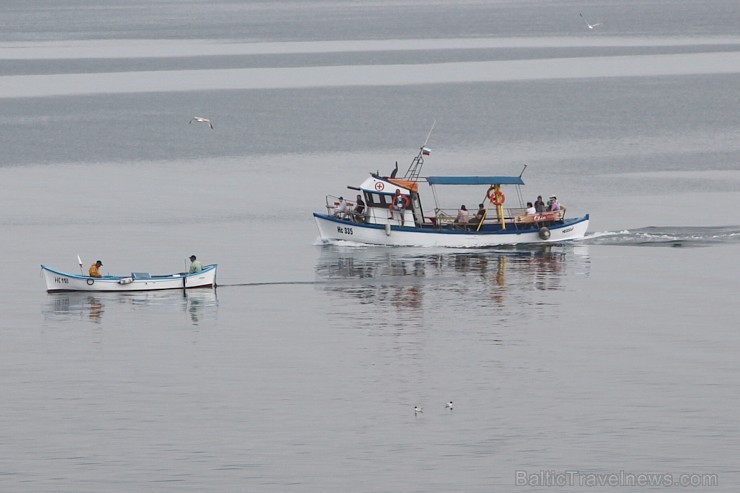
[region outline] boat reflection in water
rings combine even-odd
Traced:
[[[197,325],[204,321],[216,319],[218,306],[217,293],[215,289],[198,289],[196,290],[181,290],[113,293],[98,292],[94,293],[70,292],[48,293],[43,312],[46,319],[62,321],[85,320],[98,324],[102,322],[104,316],[117,316],[117,314],[134,312],[184,313],[191,324]]]
[[[344,298],[351,298],[363,304],[382,305],[386,303],[401,310],[415,310],[440,304],[470,308],[507,304],[511,306],[546,303],[549,297],[543,291],[557,291],[565,288],[569,278],[589,274],[590,264],[587,247],[583,245],[563,244],[509,248],[490,250],[436,250],[431,254],[428,249],[408,249],[338,246],[323,246],[316,270],[320,288]]]

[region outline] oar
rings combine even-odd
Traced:
[[[187,286],[186,287],[187,281],[187,277],[189,268],[187,267],[187,263],[189,259],[185,259],[185,263],[186,267],[185,266],[185,271],[183,274],[182,280],[183,290],[185,290]]]
[[[82,275],[84,275],[83,266],[83,264],[81,259],[79,255],[79,253],[77,256],[79,265],[81,272]]]

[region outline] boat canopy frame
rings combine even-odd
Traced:
[[[425,179],[431,185],[524,185],[524,182],[521,176],[430,176]]]
[[[515,186],[516,192],[516,197],[519,203],[519,207],[523,207],[524,202],[521,189],[524,184],[521,173],[519,176],[503,176],[499,175],[491,176],[431,176],[419,178],[429,183],[435,205],[435,210],[439,210],[439,201],[436,190],[435,185],[444,185],[469,186],[471,185],[495,187],[497,188],[501,185],[511,185]]]

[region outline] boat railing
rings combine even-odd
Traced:
[[[494,225],[499,226],[501,222],[498,217],[495,209],[488,209],[482,224],[475,220],[474,214],[467,223],[460,223],[456,222],[458,209],[443,209],[437,208],[434,216],[426,216],[425,220],[429,226],[436,228],[445,228],[462,229],[466,230],[483,228],[487,225]],[[560,221],[564,219],[565,210],[534,214],[527,215],[526,208],[504,208],[504,223],[509,224],[520,225],[529,227],[539,223],[551,223],[554,221]]]
[[[549,211],[532,214],[527,214],[525,210],[513,217],[516,224],[523,224],[542,223],[554,221],[560,221],[564,219],[565,213],[565,207],[558,211]]]
[[[427,217],[433,224],[441,226],[452,225],[458,224],[456,222],[458,211],[457,209],[445,209],[437,208],[435,211],[435,216],[429,216]],[[508,208],[503,210],[505,215],[504,220],[507,222],[512,222],[517,215],[524,214],[525,209],[521,208]],[[494,209],[488,210],[484,219],[484,224],[501,224]],[[475,219],[475,214],[477,211],[470,211],[470,219],[467,224],[469,225],[473,223],[477,224],[477,222],[471,220]]]
[[[368,212],[368,207],[365,208],[365,212],[361,215],[354,212],[354,209],[357,204],[353,201],[345,200],[347,207],[347,212],[341,217],[335,214],[335,208],[340,204],[339,196],[327,195],[325,198],[325,206],[327,211],[327,215],[350,220],[357,222],[364,222]]]
[[[339,205],[339,200],[338,196],[326,195],[325,200],[325,206],[327,211],[327,215],[332,215],[334,208]]]
[[[501,223],[494,208],[489,208],[482,224],[474,220],[474,211],[470,211],[471,215],[470,220],[464,224],[456,222],[458,209],[448,209],[436,208],[434,216],[424,216],[425,224],[434,228],[448,228],[469,230],[482,228],[487,225],[500,225]],[[526,214],[526,208],[516,207],[504,208],[504,222],[508,224],[527,226],[540,223],[550,223],[554,221],[563,221],[565,214],[565,207],[561,205],[561,210],[532,214]],[[347,205],[347,211],[341,218],[335,214],[335,209],[340,204],[339,196],[325,195],[325,205],[327,215],[357,222],[364,222],[383,223],[386,219],[380,220],[375,217],[378,207],[366,207],[364,213],[360,215],[353,212],[356,202],[344,199]],[[386,216],[385,210],[381,215]]]

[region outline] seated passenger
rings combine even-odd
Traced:
[[[541,195],[537,197],[537,199],[534,204],[535,209],[537,213],[545,212],[546,208],[546,207]]]
[[[481,203],[477,212],[473,219],[474,222],[478,223],[484,219],[486,215],[486,210],[484,206],[485,205]]]
[[[537,213],[536,209],[534,206],[531,202],[527,202],[527,206],[526,213],[528,215],[532,215]]]
[[[349,212],[349,207],[347,203],[341,195],[339,198],[339,202],[336,206],[333,213],[334,217],[340,218],[345,220]]]
[[[469,219],[469,211],[467,210],[465,205],[461,205],[461,207],[456,217],[455,222],[456,223],[460,224],[464,224],[468,223]]]
[[[482,227],[482,223],[486,216],[486,212],[485,208],[483,204],[479,204],[479,208],[475,215],[469,221],[469,225],[477,230]]]
[[[550,203],[548,210],[551,211],[558,211],[560,210],[560,206],[555,196],[551,196],[550,199],[549,203]]]
[[[364,218],[365,204],[362,199],[361,195],[358,194],[356,198],[356,204],[353,210],[353,219],[357,222],[364,222]]]

